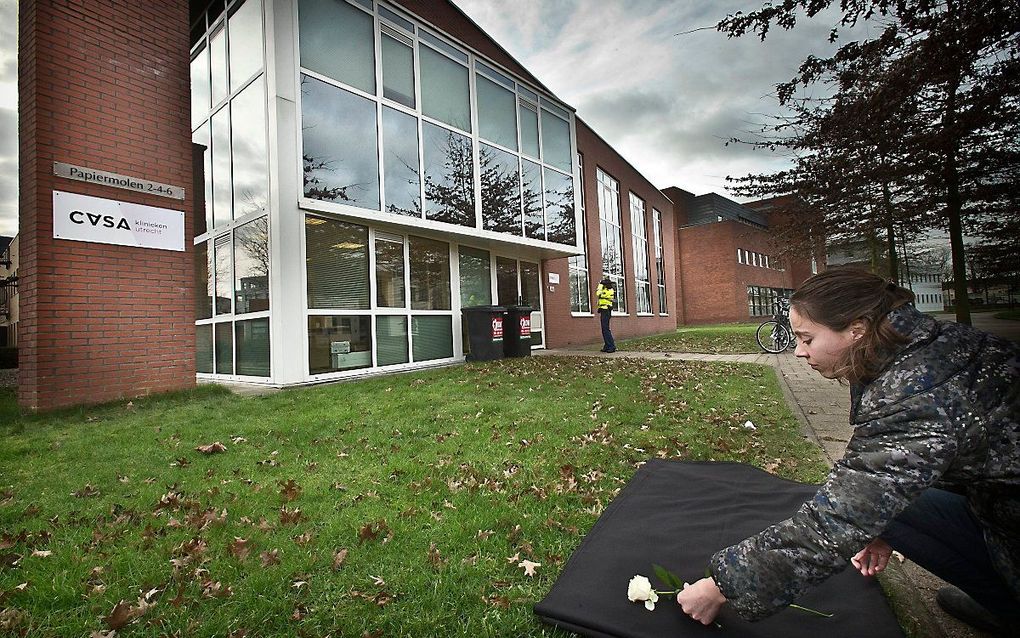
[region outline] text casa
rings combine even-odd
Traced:
[[[101,226],[109,228],[125,229],[130,231],[131,229],[126,219],[122,217],[118,220],[110,215],[103,215],[77,210],[73,210],[69,216],[71,221],[76,224],[84,224],[88,223],[95,227]]]

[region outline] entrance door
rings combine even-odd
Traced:
[[[538,264],[504,257],[496,256],[497,300],[498,305],[527,305],[533,308],[531,316],[531,347],[540,347],[544,345],[544,337],[541,290],[540,268]]]

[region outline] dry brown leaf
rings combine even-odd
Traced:
[[[428,559],[432,566],[437,568],[441,567],[445,562],[434,541],[430,545],[428,552]]]
[[[342,567],[346,560],[348,553],[348,549],[344,548],[335,553],[333,559],[333,569],[338,570]]]
[[[276,565],[280,563],[279,552],[277,548],[270,551],[265,551],[260,553],[260,559],[264,567],[267,567],[271,565]]]
[[[304,519],[303,515],[300,509],[296,508],[292,510],[286,507],[282,507],[280,511],[280,520],[281,524],[296,524],[300,522]]]
[[[105,617],[103,621],[110,629],[117,630],[122,628],[137,618],[134,614],[131,606],[127,601],[121,600],[114,608],[109,616]]]
[[[240,537],[234,537],[234,540],[228,546],[229,552],[239,560],[242,561],[246,560],[251,551],[251,541]]]
[[[536,575],[536,569],[542,565],[536,562],[530,561],[525,559],[517,565],[525,570],[525,575],[532,577]]]
[[[313,536],[310,532],[306,532],[297,536],[293,537],[293,541],[300,546],[304,546],[308,544],[312,541]]]
[[[51,556],[53,552],[49,550],[33,550],[31,555],[34,557],[41,557],[43,558]]]
[[[217,441],[211,444],[196,446],[194,450],[207,455],[226,452],[227,448],[221,442]]]
[[[78,498],[86,498],[98,496],[100,495],[100,491],[94,486],[89,483],[87,483],[84,487],[79,490],[72,493],[72,495]]]

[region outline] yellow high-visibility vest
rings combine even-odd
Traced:
[[[614,304],[615,290],[612,288],[606,288],[600,283],[597,288],[596,292],[597,306],[598,310],[611,310]]]

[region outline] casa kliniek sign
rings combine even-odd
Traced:
[[[53,237],[61,239],[177,251],[185,251],[184,232],[184,212],[53,190]]]

